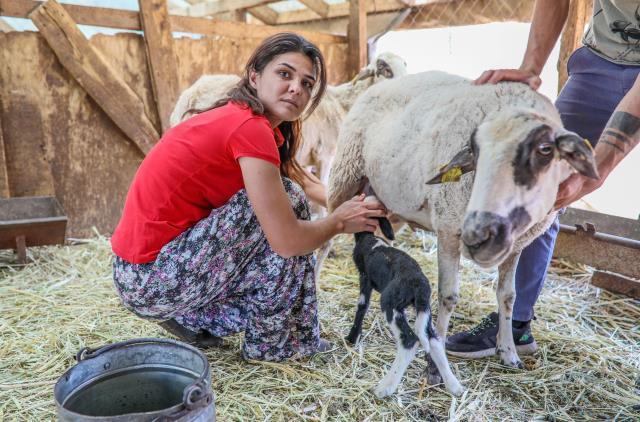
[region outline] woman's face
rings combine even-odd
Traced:
[[[258,98],[264,106],[266,116],[274,128],[284,121],[293,121],[299,118],[310,100],[316,77],[312,60],[304,54],[296,52],[291,52],[275,56],[259,74],[253,70],[250,74],[250,85],[256,89]]]

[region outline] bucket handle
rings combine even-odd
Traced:
[[[182,347],[193,351],[202,359],[205,370],[194,383],[188,386],[183,392],[183,409],[171,415],[163,416],[161,420],[165,421],[176,420],[183,416],[188,412],[209,405],[213,399],[213,395],[211,391],[207,386],[206,378],[209,372],[209,366],[208,362],[202,353],[196,348],[185,343],[170,339],[152,338],[138,338],[105,345],[97,348],[93,348],[85,347],[79,350],[76,355],[76,361],[79,362],[94,358],[112,349],[138,344],[151,343],[162,343]]]

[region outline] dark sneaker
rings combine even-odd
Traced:
[[[498,313],[494,312],[482,319],[479,324],[468,331],[458,333],[447,338],[446,343],[446,352],[451,355],[471,359],[496,355],[496,341],[498,330]],[[520,328],[513,328],[513,336],[517,352],[522,355],[533,354],[537,349],[537,345],[531,333],[529,321]]]
[[[223,339],[219,337],[214,336],[204,329],[197,332],[192,331],[181,325],[174,319],[165,321],[159,323],[159,325],[167,331],[180,339],[180,340],[204,349],[214,347],[219,347],[223,345]]]

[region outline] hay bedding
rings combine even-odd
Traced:
[[[424,420],[488,421],[505,420],[607,420],[628,421],[640,419],[640,302],[595,289],[587,283],[590,275],[586,268],[556,264],[538,303],[534,334],[541,349],[532,357],[524,357],[525,371],[514,371],[501,366],[496,358],[468,361],[452,358],[453,369],[469,391],[457,400],[438,387],[426,386],[421,375],[426,361],[421,353],[410,367],[396,395],[380,401],[370,392],[393,359],[395,347],[376,305],[366,317],[361,347],[347,347],[342,340],[353,320],[358,293],[356,272],[350,257],[352,243],[348,236],[336,241],[335,256],[327,260],[319,285],[322,334],[339,345],[336,351],[307,360],[284,364],[243,362],[239,356],[240,336],[230,337],[225,349],[206,352],[211,364],[218,421],[303,420],[396,421]],[[33,262],[22,268],[12,263],[10,251],[0,251],[0,420],[51,420],[56,418],[52,392],[56,379],[74,363],[73,357],[78,349],[132,338],[164,335],[156,324],[139,319],[121,308],[111,284],[109,243],[101,236],[80,245],[29,249]],[[494,309],[495,297],[491,286],[496,274],[480,272],[465,262],[462,270],[461,301],[453,317],[454,331],[474,325],[483,316]],[[402,235],[399,244],[419,261],[433,285],[436,279],[435,240],[428,234],[407,234]]]

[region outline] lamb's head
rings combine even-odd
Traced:
[[[390,52],[385,52],[378,55],[374,61],[360,71],[354,80],[354,83],[359,81],[368,80],[372,83],[376,83],[382,80],[397,78],[407,75],[407,63],[399,56]]]
[[[529,110],[504,110],[490,117],[477,127],[471,138],[469,147],[456,156],[455,168],[469,171],[475,169],[473,187],[461,230],[463,253],[483,267],[491,267],[499,264],[511,253],[515,240],[538,222],[542,221],[552,210],[560,183],[574,171],[593,178],[598,178],[592,149],[588,142],[577,135],[562,128],[560,124]]]

